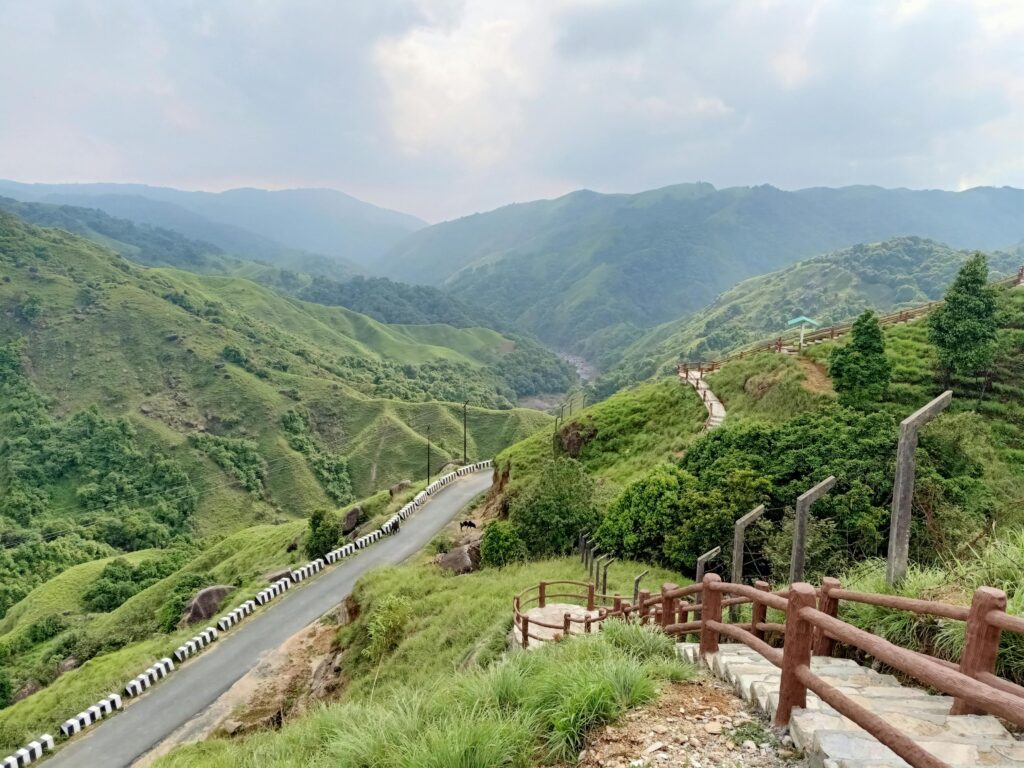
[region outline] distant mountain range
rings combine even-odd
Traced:
[[[70,205],[100,209],[110,215],[146,225],[173,230],[191,239],[213,244],[229,255],[265,261],[276,266],[339,278],[354,271],[371,271],[377,260],[407,235],[425,226],[421,219],[375,206],[335,190],[321,189],[267,190],[239,189],[218,193],[184,191],[170,188],[130,184],[28,184],[0,180],[0,194],[20,201]]]
[[[958,192],[855,187],[785,191],[769,186],[718,189],[707,183],[678,185],[637,194],[602,194],[582,190],[557,199],[513,205],[425,228],[407,237],[380,262],[381,272],[397,279],[443,286],[457,296],[485,306],[557,348],[578,352],[605,368],[615,362],[619,353],[651,327],[691,314],[742,279],[838,248],[903,236],[929,237],[959,248],[1003,249],[1024,240],[1024,191],[1011,188],[979,188]]]
[[[652,329],[624,351],[622,361],[608,373],[599,387],[607,391],[672,370],[680,359],[710,359],[746,343],[767,339],[786,330],[788,319],[806,314],[825,326],[851,319],[867,309],[885,312],[940,299],[971,252],[952,249],[936,241],[906,236],[872,244],[861,244],[800,262],[778,271],[746,279],[718,296],[712,304],[695,313]],[[1024,261],[1024,251],[989,253],[989,265],[994,277],[1013,273]]]

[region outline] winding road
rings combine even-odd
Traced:
[[[173,732],[207,708],[260,661],[261,656],[273,650],[341,602],[350,593],[357,579],[376,566],[400,563],[423,547],[471,500],[490,486],[491,473],[477,473],[461,478],[434,495],[428,503],[405,522],[397,535],[386,538],[295,588],[263,612],[234,628],[196,658],[187,662],[165,680],[125,708],[120,714],[100,723],[88,733],[77,737],[45,763],[66,768],[126,768]]]

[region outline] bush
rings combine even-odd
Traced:
[[[7,672],[0,667],[0,710],[10,705],[13,699],[13,687]]]
[[[595,488],[593,480],[576,460],[559,458],[548,463],[541,472],[535,485],[513,500],[508,518],[523,541],[530,557],[538,557],[569,554],[576,545],[580,534],[594,529],[599,519],[594,499]]]
[[[484,531],[481,543],[481,564],[485,567],[499,567],[526,559],[526,545],[514,527],[508,521],[496,521],[488,525]]]
[[[851,341],[834,349],[829,358],[829,372],[842,403],[854,406],[863,406],[881,401],[888,391],[891,373],[891,365],[886,357],[884,339],[879,322],[870,310],[858,317],[852,328]]]
[[[312,559],[322,558],[329,552],[334,549],[341,536],[341,526],[336,516],[327,510],[321,508],[313,511],[309,520],[309,531],[305,547],[307,555]]]
[[[362,653],[375,663],[379,663],[385,656],[397,647],[403,636],[405,627],[411,617],[412,609],[409,599],[401,595],[389,594],[381,598],[373,608],[367,627],[370,641]]]

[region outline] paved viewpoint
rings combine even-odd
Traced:
[[[181,726],[212,704],[239,679],[253,668],[263,654],[278,647],[290,637],[336,606],[350,593],[356,580],[375,566],[399,563],[422,548],[461,509],[474,497],[490,487],[490,472],[465,476],[439,492],[404,524],[398,534],[384,539],[351,558],[292,589],[289,594],[265,611],[226,633],[204,653],[183,665],[168,678],[110,720],[103,721],[91,732],[74,740],[45,764],[67,768],[89,768],[95,766],[126,768]]]

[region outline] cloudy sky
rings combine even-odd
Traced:
[[[1024,2],[1018,0],[310,0],[0,0],[0,178],[28,181],[128,181],[212,190],[241,186],[327,186],[434,221],[583,187],[606,191],[632,191],[701,179],[721,186],[769,183],[785,188],[863,183],[954,189],[983,184],[1024,186]]]

